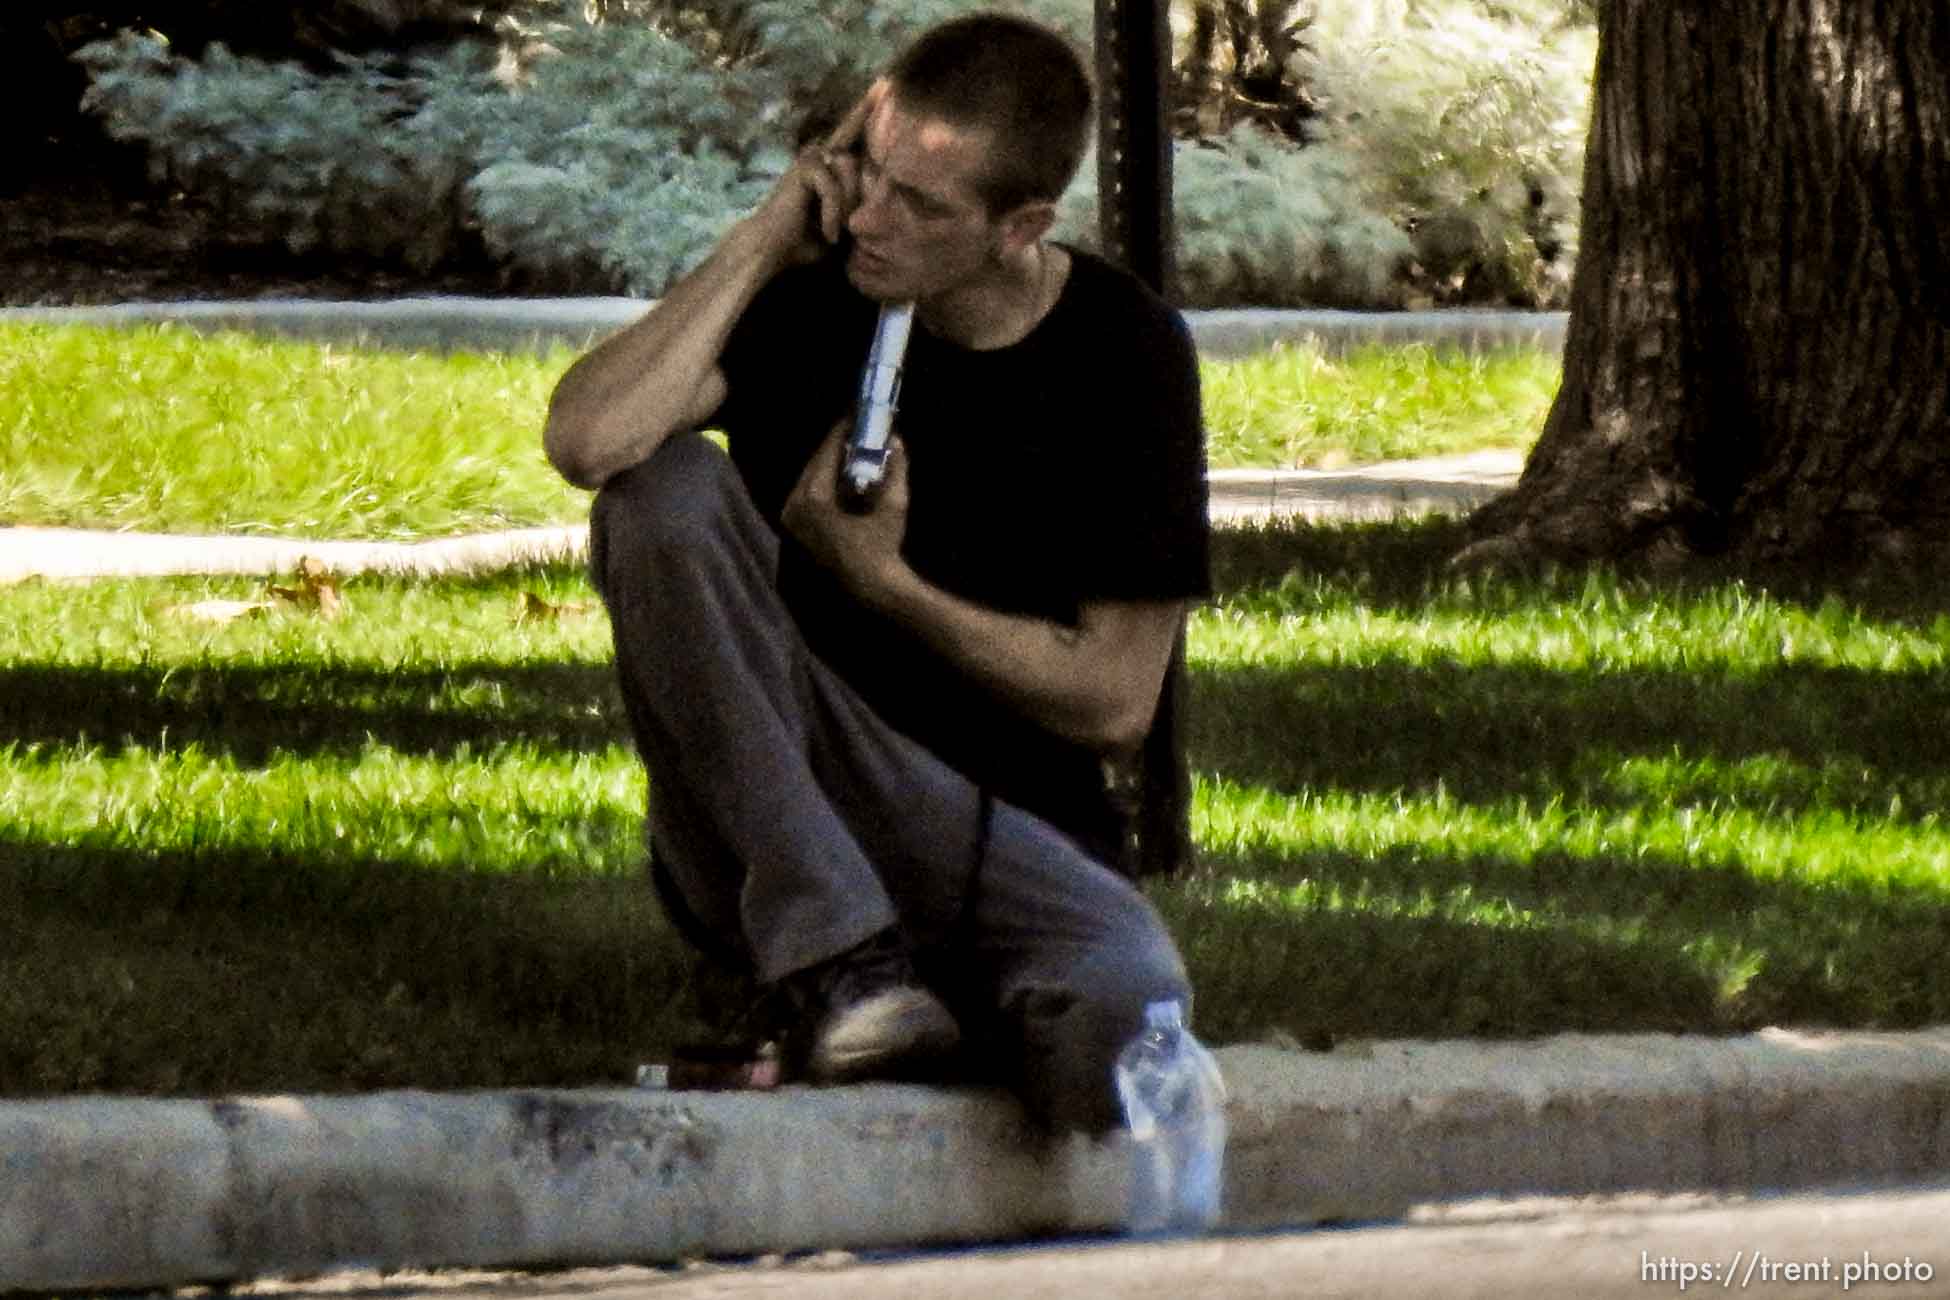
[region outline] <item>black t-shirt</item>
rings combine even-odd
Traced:
[[[1134,279],[1093,256],[1072,249],[1072,272],[1056,305],[1028,336],[1009,348],[975,352],[939,340],[916,322],[905,359],[896,425],[908,462],[910,510],[903,554],[921,577],[955,595],[996,610],[1075,624],[1081,603],[1099,599],[1197,599],[1210,591],[1204,453],[1195,351],[1180,316]],[[994,795],[1043,816],[1104,856],[1116,856],[1124,841],[1123,817],[1106,794],[1101,756],[1045,730],[1003,703],[906,630],[857,602],[787,536],[781,556],[780,589],[811,647],[883,717]],[[714,419],[760,511],[773,527],[806,462],[838,419],[849,413],[878,308],[851,287],[836,256],[777,276],[740,319],[720,359],[729,395]]]

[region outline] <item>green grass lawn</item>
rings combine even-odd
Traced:
[[[1949,588],[1933,580],[1830,594],[1818,581],[1729,577],[1674,585],[1596,575],[1463,580],[1445,570],[1456,523],[1230,529],[1217,540],[1218,596],[1192,621],[1190,722],[1199,870],[1151,889],[1188,953],[1208,1039],[1324,1042],[1373,1036],[1528,1035],[1568,1029],[1740,1030],[1763,1024],[1905,1026],[1950,1021],[1950,769]],[[607,623],[578,572],[540,569],[474,581],[352,580],[336,620],[288,607],[218,626],[183,617],[182,605],[261,594],[249,580],[156,580],[0,587],[0,1095],[137,1089],[158,1092],[611,1082],[702,1030],[727,991],[698,979],[639,876],[642,782],[610,679]],[[577,516],[587,499],[555,484],[532,444],[556,362],[441,361],[188,336],[24,330],[0,349],[0,520],[408,536]],[[1345,362],[1261,359],[1280,402],[1251,391],[1258,448],[1293,446],[1281,403],[1355,411],[1406,440],[1381,447],[1319,415],[1315,451],[1251,451],[1272,460],[1436,453],[1522,437],[1493,427],[1548,396],[1548,373],[1498,391],[1495,364],[1407,350]],[[1366,364],[1373,384],[1332,402],[1318,393]],[[568,613],[523,619],[530,594]],[[153,411],[158,391],[179,395],[178,417]]]
[[[571,358],[565,350],[548,357],[399,354],[225,335],[206,338],[180,326],[120,329],[0,323],[0,523],[99,527],[109,529],[392,539],[580,520],[588,497],[563,483],[546,464],[538,443],[549,393]],[[1211,461],[1216,467],[1327,465],[1531,443],[1558,381],[1556,359],[1530,350],[1476,357],[1419,347],[1365,349],[1338,360],[1301,346],[1203,367]]]
[[[538,444],[548,395],[569,358],[393,353],[262,339],[232,333],[207,338],[182,327],[106,328],[0,324],[0,523],[78,526],[133,530],[397,539],[565,521],[587,515],[587,496],[564,483],[547,465]]]
[[[1219,543],[1224,594],[1193,620],[1191,736],[1200,870],[1153,890],[1192,963],[1201,1031],[1216,1041],[1535,1034],[1567,1029],[1739,1030],[1763,1024],[1907,1026],[1950,1020],[1949,757],[1938,720],[1950,710],[1950,592],[1913,590],[1847,602],[1746,581],[1675,587],[1601,577],[1466,582],[1443,575],[1454,524],[1229,532]],[[290,611],[211,628],[182,619],[172,606],[253,591],[237,579],[0,588],[0,1042],[0,1094],[136,1089],[165,1092],[614,1081],[699,1030],[710,1001],[638,876],[641,781],[610,681],[601,611],[536,623],[518,618],[524,591],[560,604],[590,599],[573,571],[533,571],[473,583],[355,580],[335,621]]]

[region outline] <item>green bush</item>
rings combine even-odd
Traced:
[[[766,167],[777,174],[785,110],[753,76],[709,66],[687,46],[648,26],[592,24],[570,16],[534,33],[540,43],[524,69],[495,65],[465,45],[404,63],[391,56],[344,58],[335,74],[237,57],[218,44],[196,63],[176,57],[154,37],[126,33],[82,52],[93,78],[86,102],[117,137],[145,143],[158,178],[218,205],[242,240],[387,258],[423,270],[467,253],[476,239],[510,268],[548,283],[653,294],[708,247],[727,220],[762,194]]]
[[[194,61],[219,42],[232,53],[269,62],[296,60],[316,70],[330,71],[340,55],[390,51],[401,57],[464,42],[492,50],[518,17],[556,0],[11,0],[0,8],[0,153],[14,165],[0,179],[0,189],[29,187],[41,179],[63,175],[135,180],[141,161],[106,143],[99,125],[79,108],[88,80],[73,56],[84,47],[128,31],[160,37],[175,54]]]
[[[1504,302],[1532,306],[1562,306],[1576,252],[1578,204],[1595,35],[1588,12],[1554,0],[1316,0],[1283,74],[1305,109],[1305,140],[1295,140],[1253,122],[1279,123],[1280,114],[1231,109],[1203,114],[1208,120],[1248,119],[1216,137],[1178,141],[1174,153],[1174,209],[1180,289],[1187,305],[1395,307],[1427,302]],[[1065,197],[1059,234],[1094,246],[1097,217],[1094,176],[1084,175]],[[1181,91],[1191,64],[1211,56],[1197,48],[1199,3],[1177,0]],[[1181,106],[1179,121],[1198,116],[1197,106]],[[1280,5],[1261,5],[1260,13],[1287,14]]]
[[[1184,304],[1193,307],[1314,304],[1353,307],[1393,305],[1397,280],[1412,251],[1405,233],[1372,208],[1349,153],[1331,144],[1297,148],[1254,126],[1241,124],[1216,142],[1178,141],[1174,148],[1174,217],[1179,288]],[[1094,179],[1087,170],[1063,200],[1058,236],[1095,248],[1099,218]]]
[[[548,28],[549,55],[536,60],[520,94],[498,98],[481,149],[482,165],[467,186],[468,207],[492,253],[514,264],[553,276],[592,264],[600,281],[627,293],[653,296],[706,254],[729,224],[757,203],[789,163],[798,128],[810,115],[838,116],[909,34],[962,10],[957,0],[908,0],[894,7],[855,0],[809,4],[802,0],[756,0],[701,7],[612,3],[608,23],[567,19]]]
[[[1579,198],[1595,41],[1591,15],[1582,5],[1557,0],[1317,0],[1280,72],[1306,112],[1302,140],[1247,124],[1214,138],[1179,141],[1174,153],[1174,216],[1181,290],[1188,305],[1396,307],[1421,303],[1502,302],[1530,306],[1563,306],[1576,253]],[[1065,199],[1062,233],[1089,243],[1096,232],[1094,185],[1088,176]],[[1177,0],[1181,88],[1190,62],[1199,60],[1196,0]],[[1210,121],[1240,117],[1278,124],[1274,111],[1246,113],[1236,107],[1204,114]],[[1279,4],[1261,4],[1259,15],[1288,13]]]
[[[1588,15],[1557,0],[1320,0],[1307,51],[1308,77],[1321,108],[1320,139],[1347,152],[1375,210],[1409,234],[1416,254],[1411,284],[1439,301],[1507,301],[1548,306],[1563,305],[1576,252],[1578,212],[1596,35]]]
[[[151,35],[125,33],[81,51],[92,82],[85,102],[116,137],[146,146],[155,176],[219,207],[238,240],[387,258],[421,270],[467,253],[477,240],[516,275],[555,286],[656,295],[708,249],[729,222],[756,202],[785,166],[800,118],[813,108],[857,93],[908,31],[955,11],[945,0],[914,0],[899,11],[858,3],[810,6],[799,0],[763,0],[723,12],[612,3],[611,22],[591,22],[579,0],[561,0],[543,22],[523,27],[508,20],[521,56],[495,62],[473,43],[403,60],[398,55],[341,56],[334,73],[238,57],[219,44],[191,62]]]
[[[701,5],[662,0],[532,0],[524,18],[502,16],[500,51],[470,40],[428,55],[339,55],[335,72],[241,58],[214,44],[194,63],[155,38],[127,33],[82,51],[93,81],[85,102],[116,137],[145,146],[157,176],[221,208],[237,238],[397,261],[422,270],[485,248],[519,284],[648,295],[662,293],[781,172],[802,118],[841,109],[908,34],[967,6],[963,0],[715,0]],[[1284,52],[1283,73],[1310,98],[1305,143],[1243,123],[1214,138],[1178,143],[1175,200],[1183,283],[1188,304],[1397,306],[1416,297],[1556,304],[1569,280],[1592,33],[1551,0],[1318,0],[1302,47]],[[1063,203],[1062,235],[1095,241],[1094,170],[1088,169]],[[1019,0],[1019,6],[1087,41],[1092,8],[1081,0]]]
[[[103,117],[112,136],[147,146],[153,177],[216,205],[238,242],[281,242],[296,254],[321,250],[386,258],[423,271],[455,254],[464,232],[459,189],[479,135],[454,93],[480,100],[498,92],[476,53],[465,48],[415,61],[403,72],[391,71],[382,58],[346,59],[340,73],[323,77],[293,62],[271,63],[237,57],[221,44],[211,45],[199,62],[181,59],[156,36],[125,32],[79,53],[92,78],[83,107]]]
[[[196,58],[212,43],[271,60],[295,58],[328,62],[333,52],[355,52],[464,38],[491,39],[494,28],[504,18],[552,0],[12,0],[13,18],[0,18],[0,24],[40,28],[66,49],[76,48],[76,37],[104,38],[123,31],[148,31],[159,35],[174,48]]]
[[[464,188],[469,212],[494,256],[557,282],[587,280],[635,294],[654,295],[708,251],[728,223],[758,200],[784,163],[785,107],[758,78],[742,70],[713,67],[689,46],[649,26],[574,23],[550,32],[551,56],[538,60],[521,94],[497,94],[485,103],[477,166]]]
[[[1578,195],[1594,45],[1594,29],[1551,0],[1383,0],[1320,0],[1305,29],[1306,44],[1293,53],[1311,110],[1304,142],[1244,123],[1215,138],[1178,141],[1174,151],[1174,207],[1180,289],[1187,305],[1395,307],[1421,302],[1496,301],[1538,306],[1562,306],[1576,249]],[[1064,198],[1059,235],[1094,246],[1097,218],[1094,176],[1086,173]]]
[[[1183,34],[1174,42],[1173,67],[1166,91],[1175,134],[1192,137],[1224,135],[1235,125],[1250,123],[1290,140],[1301,141],[1317,108],[1306,82],[1302,58],[1314,16],[1305,0],[1175,0],[1173,28]]]

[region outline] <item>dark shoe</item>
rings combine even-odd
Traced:
[[[799,1071],[813,1082],[830,1083],[901,1076],[947,1055],[959,1044],[959,1027],[946,1006],[919,982],[895,931],[888,930],[837,956],[783,980],[783,990],[799,1022],[795,1033]]]

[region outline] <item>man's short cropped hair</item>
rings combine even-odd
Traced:
[[[992,215],[1004,213],[1027,201],[1059,199],[1077,171],[1087,145],[1093,92],[1083,61],[1066,37],[1032,21],[1005,13],[982,12],[955,19],[927,31],[900,55],[888,72],[896,100],[904,110],[938,117],[961,128],[988,128],[995,141],[995,157],[978,188]]]

